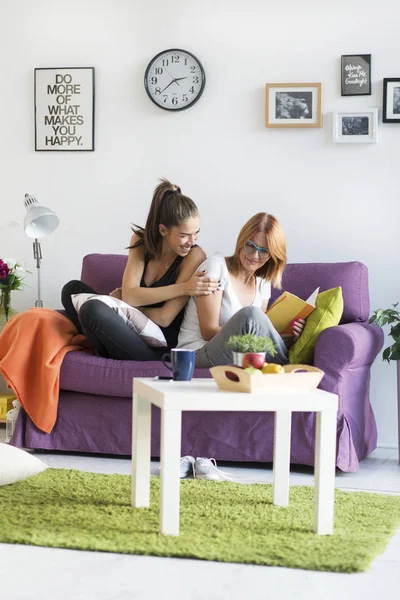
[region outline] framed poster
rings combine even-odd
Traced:
[[[365,54],[361,55],[342,55],[341,60],[341,95],[344,96],[367,95],[371,95],[371,54]]]
[[[321,99],[322,87],[321,83],[292,83],[274,84],[266,84],[266,127],[322,127],[322,101]]]
[[[360,111],[344,112],[337,112],[333,113],[333,142],[338,143],[376,143],[378,140],[378,108],[373,108]]]
[[[94,151],[94,67],[72,67],[70,68],[35,68],[34,73],[35,131],[35,151]]]
[[[388,123],[400,123],[400,78],[384,78],[383,83],[383,122]]]

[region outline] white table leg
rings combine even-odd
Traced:
[[[151,448],[151,403],[143,398],[134,393],[133,396],[133,412],[132,435],[132,486],[131,503],[133,507],[150,507],[150,470]]]
[[[328,535],[333,534],[334,520],[335,469],[336,461],[336,438],[337,416],[336,411],[327,409],[316,413],[316,431],[315,464],[314,472],[315,482],[314,513],[314,523],[313,528],[316,533],[322,535]]]
[[[273,477],[273,503],[282,506],[288,506],[289,502],[289,488],[290,466],[290,451],[291,429],[291,419],[292,415],[291,411],[280,411],[275,412],[274,431]]]
[[[181,441],[181,411],[177,410],[168,410],[162,409],[161,420],[161,472],[160,476],[161,482],[160,517],[160,530],[162,534],[179,536],[180,496],[180,463]]]

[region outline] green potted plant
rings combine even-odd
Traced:
[[[373,312],[373,315],[370,317],[369,322],[382,327],[386,325],[391,325],[389,333],[393,340],[393,343],[389,346],[385,348],[382,354],[382,358],[388,362],[393,361],[397,361],[397,396],[398,412],[399,426],[398,431],[399,453],[399,464],[400,462],[400,312],[397,308],[399,304],[398,302],[392,305],[392,308],[384,309],[379,309]]]
[[[393,308],[375,310],[368,322],[382,327],[387,324],[391,325],[389,334],[393,339],[393,344],[384,349],[382,356],[383,360],[390,362],[392,360],[399,361],[400,357],[400,313],[397,309],[398,303],[392,305]]]
[[[247,353],[254,353],[264,357],[266,352],[273,357],[278,352],[275,344],[271,338],[264,337],[251,334],[245,334],[243,335],[232,335],[226,343],[226,347],[232,351],[233,355],[233,364],[242,367],[243,356]]]

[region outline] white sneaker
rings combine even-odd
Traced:
[[[193,456],[185,456],[180,459],[180,478],[184,478],[190,475],[194,475],[194,466],[195,460]]]
[[[198,457],[195,462],[193,466],[193,473],[195,478],[198,479],[219,481],[226,480],[231,480],[232,478],[217,468],[215,459],[213,458]]]

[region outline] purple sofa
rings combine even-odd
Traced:
[[[316,346],[314,364],[325,372],[319,388],[339,394],[339,407],[337,427],[337,467],[348,472],[357,470],[360,461],[376,448],[377,435],[375,418],[369,401],[370,366],[383,346],[382,329],[368,325],[369,310],[368,272],[366,266],[358,262],[339,263],[289,264],[285,270],[283,288],[303,298],[307,298],[318,285],[322,291],[341,285],[344,298],[344,311],[340,326],[326,329],[319,337]],[[25,413],[21,410],[12,443],[17,446],[35,449],[121,455],[131,455],[131,416],[132,378],[169,374],[160,362],[119,361],[100,358],[87,353],[74,351],[67,354],[61,367],[58,419],[50,435],[37,429]],[[183,412],[182,435],[182,455],[215,457],[218,461],[253,462],[272,462],[274,413],[229,413]],[[127,256],[92,254],[84,257],[81,278],[100,293],[107,294],[121,283]],[[293,413],[291,463],[295,464],[314,465],[315,413]],[[152,431],[152,457],[158,457],[160,445],[160,411],[153,406]],[[194,374],[198,377],[210,377],[208,369],[198,369]],[[273,290],[272,299],[276,298],[280,291]]]

